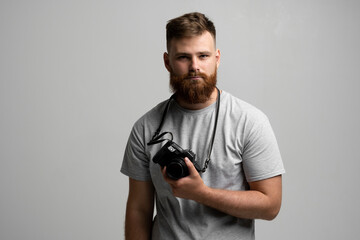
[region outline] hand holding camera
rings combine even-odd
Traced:
[[[188,168],[184,160],[185,157],[189,159],[193,164],[196,170],[200,173],[201,169],[195,159],[197,155],[190,150],[184,150],[178,145],[174,141],[169,140],[157,153],[154,157],[153,160],[154,163],[158,163],[162,168],[166,167],[166,173],[169,178],[176,180],[189,175]]]
[[[204,183],[198,171],[193,164],[192,161],[185,156],[184,161],[187,167],[189,174],[185,177],[176,180],[168,176],[167,170],[166,166],[162,168],[162,172],[164,179],[169,185],[171,188],[173,195],[180,198],[189,199],[196,201],[202,196],[207,187]]]

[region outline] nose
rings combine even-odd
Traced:
[[[199,70],[199,63],[197,58],[195,57],[197,56],[195,56],[191,58],[190,68],[189,70],[193,72],[198,72]]]

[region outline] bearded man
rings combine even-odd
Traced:
[[[217,71],[220,61],[220,52],[216,47],[216,33],[214,25],[203,13],[189,13],[169,21],[166,27],[167,33],[167,52],[163,55],[165,66],[170,74],[170,85],[174,93],[170,99],[159,104],[139,119],[134,125],[127,144],[122,165],[121,172],[129,177],[129,193],[126,210],[125,229],[126,239],[208,239],[254,239],[254,219],[273,220],[281,209],[282,181],[281,175],[285,172],[276,140],[268,119],[260,110],[224,91],[220,91],[216,86],[217,80]],[[155,198],[156,200],[156,215],[153,219]],[[171,135],[170,139],[165,137]]]

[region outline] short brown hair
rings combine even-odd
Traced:
[[[171,39],[178,39],[188,37],[198,36],[202,34],[207,30],[212,35],[215,42],[216,38],[216,32],[215,27],[212,21],[207,18],[204,14],[196,12],[185,14],[179,17],[169,20],[166,26],[166,33],[167,49],[169,50]]]

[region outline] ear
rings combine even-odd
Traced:
[[[167,52],[164,52],[163,56],[164,62],[164,64],[167,70],[170,72],[171,67],[170,66],[169,60],[169,56]]]
[[[216,50],[216,56],[215,54],[216,60],[216,65],[218,69],[220,62],[220,58],[221,54],[219,49]]]

